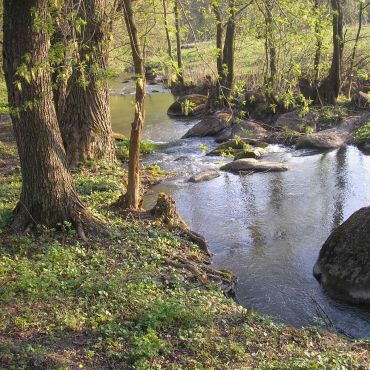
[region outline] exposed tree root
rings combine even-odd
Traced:
[[[205,240],[202,236],[191,230],[179,214],[177,210],[176,205],[174,199],[164,193],[160,193],[156,204],[153,209],[149,211],[152,216],[163,224],[171,230],[178,230],[182,236],[186,237],[192,242],[198,246],[206,255],[211,256],[213,255],[210,252],[207,244]]]
[[[14,218],[10,226],[10,231],[19,234],[25,234],[38,231],[38,232],[42,229],[38,226],[61,228],[64,222],[70,222],[75,229],[77,233],[78,238],[84,242],[89,241],[87,235],[95,236],[99,235],[108,236],[109,234],[108,230],[103,221],[90,214],[80,202],[77,203],[75,209],[70,211],[69,214],[63,215],[61,213],[59,222],[56,221],[48,223],[39,222],[35,216],[33,216],[26,206],[25,207],[20,201],[13,212]]]

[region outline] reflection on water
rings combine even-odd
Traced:
[[[183,217],[193,229],[206,237],[214,254],[214,263],[217,267],[232,270],[238,277],[237,297],[242,304],[274,317],[278,320],[297,326],[316,324],[319,317],[329,328],[357,336],[370,337],[370,313],[363,308],[355,307],[330,299],[323,291],[312,275],[312,269],[322,245],[332,230],[359,208],[370,204],[370,192],[365,184],[370,183],[370,159],[355,148],[351,147],[327,153],[308,156],[306,152],[288,150],[277,146],[271,146],[267,159],[286,161],[290,167],[289,172],[242,176],[223,173],[221,177],[208,182],[197,184],[187,183],[187,177],[201,169],[218,167],[220,159],[205,157],[198,147],[203,142],[211,148],[215,145],[211,139],[196,139],[178,140],[189,127],[189,121],[174,121],[168,118],[165,112],[172,100],[170,94],[152,94],[147,100],[146,138],[156,141],[176,141],[146,160],[156,162],[169,171],[179,173],[178,177],[157,186],[146,201],[147,207],[153,203],[158,192],[163,191],[173,196]],[[112,113],[114,130],[128,133],[131,110],[127,103],[130,97],[112,97]]]

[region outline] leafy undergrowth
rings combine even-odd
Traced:
[[[368,144],[370,143],[370,121],[369,121],[359,129],[356,132],[354,138],[355,142],[359,145],[363,145]]]
[[[62,231],[46,230],[36,236],[19,236],[3,234],[0,244],[0,368],[11,369],[110,369],[368,369],[370,361],[369,343],[351,341],[336,335],[323,332],[316,328],[296,329],[278,325],[251,310],[243,309],[233,301],[225,297],[219,284],[212,277],[212,270],[206,267],[209,261],[196,246],[153,222],[124,219],[106,207],[121,193],[125,175],[124,170],[99,167],[80,170],[75,175],[78,190],[85,201],[108,222],[110,236],[103,238],[93,238],[87,243],[80,242],[69,224],[59,225]],[[20,179],[17,173],[0,175],[0,213],[8,221],[20,191]]]

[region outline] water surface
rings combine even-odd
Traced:
[[[146,162],[155,163],[178,176],[155,187],[147,197],[146,204],[149,208],[155,201],[157,192],[163,191],[174,197],[181,214],[191,228],[205,236],[214,255],[214,266],[230,270],[238,276],[237,297],[241,304],[273,317],[278,321],[297,326],[320,324],[330,329],[358,337],[370,337],[370,314],[368,310],[330,299],[313,277],[312,269],[322,245],[332,230],[360,208],[370,204],[370,157],[363,155],[358,149],[351,147],[320,154],[288,149],[278,146],[270,146],[266,159],[287,162],[290,168],[289,172],[257,174],[243,176],[224,173],[218,179],[198,184],[187,183],[187,179],[193,174],[203,169],[220,167],[221,159],[204,156],[200,146],[205,145],[210,149],[216,146],[211,138],[179,140],[182,136],[196,121],[170,119],[165,112],[173,100],[172,95],[163,91],[148,95],[146,102],[146,126],[143,137],[156,142],[166,143],[160,151],[146,158]],[[114,130],[128,135],[132,118],[132,96],[112,96],[112,119]]]

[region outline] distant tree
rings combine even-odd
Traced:
[[[178,82],[180,85],[184,85],[183,63],[182,53],[181,34],[180,20],[179,3],[180,0],[174,0],[174,14],[175,20],[176,38],[177,60],[177,78]]]

